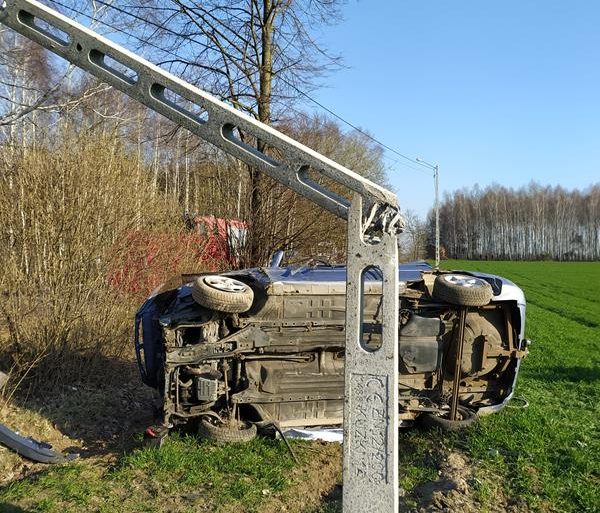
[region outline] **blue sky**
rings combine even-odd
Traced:
[[[441,192],[477,184],[484,186],[495,182],[516,188],[533,180],[545,184],[560,184],[568,188],[583,188],[600,180],[600,3],[594,0],[544,1],[520,0],[485,1],[481,0],[350,0],[343,8],[344,21],[323,30],[319,37],[326,47],[343,57],[347,68],[324,78],[325,87],[314,92],[312,96],[352,123],[366,129],[379,140],[407,155],[439,163]],[[399,197],[401,205],[424,216],[433,203],[433,184],[428,175],[391,162],[390,180]]]

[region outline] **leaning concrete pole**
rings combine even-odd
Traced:
[[[65,16],[34,0],[0,0],[0,22],[84,70],[233,156],[261,171],[325,209],[348,221],[347,332],[344,467],[344,509],[346,513],[395,512],[398,506],[397,491],[397,368],[398,288],[397,237],[403,226],[396,195],[268,126],[243,114],[204,91],[176,77]],[[371,351],[362,344],[363,308],[363,272],[375,266],[383,273],[383,344],[377,351]],[[328,179],[352,193],[354,199],[350,200],[315,180],[314,176]],[[269,147],[277,149],[278,158],[244,142],[253,138],[262,141]]]

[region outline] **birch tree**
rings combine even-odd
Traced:
[[[152,58],[163,66],[214,94],[242,111],[264,123],[270,124],[289,112],[294,103],[315,87],[319,78],[339,65],[339,60],[325,51],[314,36],[316,28],[339,20],[339,0],[194,0],[142,1],[136,0],[126,11],[146,23],[137,23],[131,27],[138,45],[148,51],[148,46],[138,41],[152,39],[153,43]],[[251,263],[263,261],[271,249],[264,242],[272,229],[268,206],[274,202],[268,197],[273,183],[253,168],[246,168],[246,174],[237,179],[247,182],[246,211],[252,226],[250,235]],[[273,151],[261,140],[249,140],[243,132],[239,137],[262,152]],[[122,19],[124,14],[114,10],[114,15]],[[157,45],[165,51],[155,50]]]
[[[535,182],[525,187],[516,190],[497,185],[493,185],[482,190],[476,188],[458,191],[445,197],[440,208],[441,216],[441,240],[450,257],[473,259],[503,259],[512,260],[535,259],[576,260],[600,260],[600,214],[599,210],[600,194],[600,184],[595,184],[583,191],[575,190],[569,191],[561,187],[541,186]],[[434,228],[430,223],[430,232]]]

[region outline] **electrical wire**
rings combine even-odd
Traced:
[[[332,110],[297,87],[292,83],[281,76],[277,78],[297,93],[310,101],[329,114],[376,144],[412,164],[412,166],[399,159],[387,158],[395,164],[401,165],[413,170],[422,172],[428,175],[431,174],[424,169],[429,167],[415,159],[407,156],[394,148],[382,142]],[[155,44],[147,40],[119,28],[113,26],[74,7],[66,5],[58,0],[53,0],[54,3],[83,17],[140,42],[165,53],[180,59],[181,56],[169,50],[162,48]],[[98,3],[110,9],[113,9],[120,13],[164,31],[178,38],[181,38],[199,45],[206,49],[211,49],[208,45],[191,37],[184,34],[180,34],[169,28],[163,26],[158,23],[143,18],[133,13],[104,1],[105,0],[94,0]],[[221,97],[222,102],[225,99]]]
[[[385,149],[414,164],[421,165],[421,163],[407,156],[375,138],[355,125],[345,119],[306,93],[302,91],[285,79],[281,77],[278,78],[292,88],[293,88],[296,92],[305,97],[337,119],[349,126],[353,129]],[[414,169],[420,170],[428,174],[424,169],[412,167],[407,165],[407,167]],[[396,159],[395,163],[400,163],[400,161]],[[406,165],[403,162],[402,165]]]

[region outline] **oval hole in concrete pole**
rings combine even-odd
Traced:
[[[379,267],[373,266],[364,268],[361,274],[361,331],[359,342],[362,349],[368,352],[373,352],[377,351],[381,348],[382,344],[383,282],[383,272]]]
[[[19,22],[52,41],[63,47],[67,47],[71,41],[69,34],[62,30],[51,22],[36,16],[24,10],[19,10],[17,16]],[[8,6],[4,3],[3,10]]]

